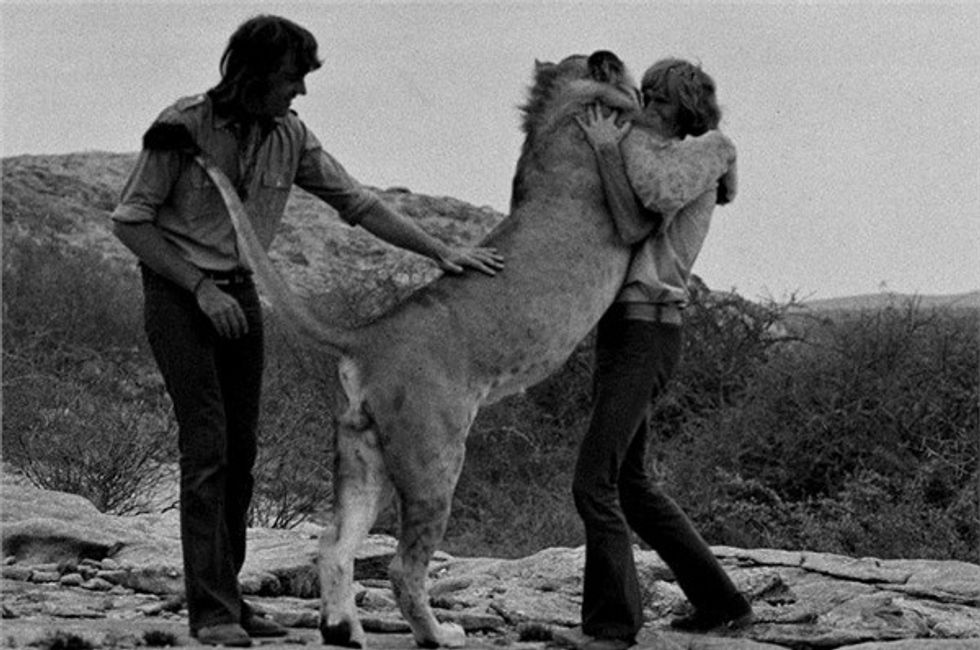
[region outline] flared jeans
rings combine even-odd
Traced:
[[[633,640],[643,624],[643,602],[632,550],[630,528],[665,561],[672,570],[680,587],[695,608],[712,610],[740,597],[737,590],[685,513],[648,475],[645,458],[649,435],[648,408],[666,386],[681,356],[682,333],[679,325],[624,318],[621,310],[614,305],[598,324],[594,381],[594,404],[590,424],[580,449],[573,481],[573,497],[586,529],[586,552],[582,612],[583,632],[593,637]]]

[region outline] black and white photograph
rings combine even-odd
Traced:
[[[5,0],[0,6],[0,196],[2,200],[2,361],[0,647],[63,650],[170,647],[512,648],[516,650],[980,650],[980,4],[962,1],[469,0]]]

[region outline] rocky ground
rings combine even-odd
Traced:
[[[848,648],[852,650],[980,649],[980,566],[964,562],[854,558],[799,551],[714,547],[738,586],[751,596],[758,619],[753,626],[731,637],[694,636],[670,632],[666,622],[686,603],[669,570],[654,552],[637,550],[637,562],[644,579],[647,624],[638,647],[671,650]],[[186,633],[186,611],[182,609],[178,532],[173,514],[118,517],[99,513],[89,501],[75,495],[45,491],[5,479],[2,496],[3,573],[0,644],[7,647],[77,648],[194,645]],[[583,548],[552,548],[518,560],[437,556],[431,568],[431,599],[441,619],[459,622],[469,633],[471,647],[507,646],[537,648],[554,645],[553,634],[578,623]],[[288,638],[262,644],[268,650],[318,643],[315,558],[318,528],[312,525],[293,530],[251,529],[248,560],[241,577],[242,588],[255,607],[290,628]],[[385,571],[395,543],[391,538],[372,535],[362,547],[357,561],[358,605],[373,648],[410,648],[415,646],[391,598]]]

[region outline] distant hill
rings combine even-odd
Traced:
[[[802,304],[802,308],[813,311],[844,311],[875,310],[887,307],[902,307],[912,304],[922,309],[943,308],[966,309],[980,309],[980,291],[946,295],[917,295],[888,292],[806,301]]]

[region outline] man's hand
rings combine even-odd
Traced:
[[[624,138],[631,128],[631,122],[618,123],[619,115],[618,111],[610,111],[608,115],[604,116],[600,105],[596,103],[588,108],[585,121],[578,115],[574,116],[576,121],[582,129],[594,150],[598,151],[602,145],[617,145]]]
[[[236,339],[242,336],[248,332],[248,325],[244,312],[236,299],[221,290],[209,279],[205,279],[195,293],[198,305],[212,323],[219,335],[225,338]]]
[[[504,258],[494,248],[480,247],[459,247],[450,249],[436,260],[439,266],[445,272],[456,274],[461,273],[467,268],[475,269],[488,275],[493,276],[499,271],[503,269]]]

